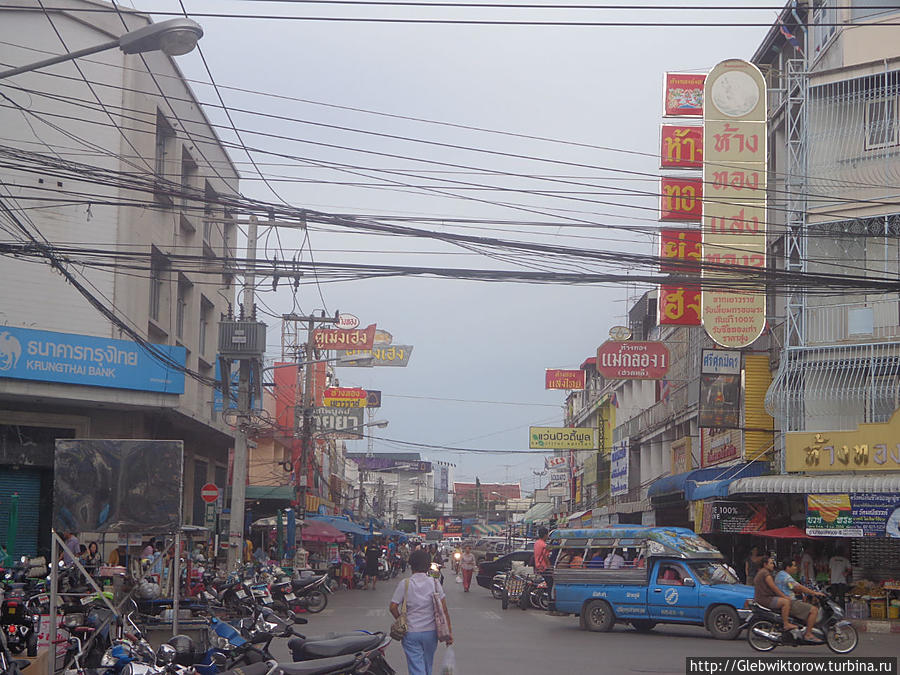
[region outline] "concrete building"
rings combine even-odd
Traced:
[[[198,488],[209,481],[224,486],[233,434],[213,408],[218,318],[234,300],[234,283],[226,260],[235,254],[236,226],[220,200],[238,191],[238,173],[174,60],[159,51],[129,56],[116,49],[3,80],[7,100],[0,109],[2,167],[0,171],[0,221],[12,240],[50,242],[57,256],[81,258],[85,265],[63,263],[91,297],[91,302],[47,263],[8,255],[0,261],[0,284],[5,289],[0,304],[0,493],[19,491],[23,525],[19,548],[28,553],[48,543],[54,438],[180,439],[184,441],[184,521],[202,522],[204,514]],[[110,41],[149,22],[148,16],[91,0],[62,0],[45,10],[30,0],[0,10],[0,62],[14,66]],[[165,364],[135,343],[122,327],[129,326],[164,355]],[[118,318],[114,323],[91,303],[100,303]],[[84,247],[97,251],[89,261],[80,252]],[[112,254],[130,252],[127,262]]]

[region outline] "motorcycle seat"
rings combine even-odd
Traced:
[[[319,576],[312,576],[308,577],[305,577],[291,581],[294,588],[303,588],[319,581],[322,578]]]
[[[340,655],[353,654],[374,649],[382,642],[383,635],[376,634],[356,633],[358,634],[341,635],[318,640],[308,638],[304,641],[300,639],[299,644],[289,641],[288,645],[292,652],[293,658],[301,660],[318,659]]]
[[[356,663],[357,657],[353,654],[319,659],[297,663],[283,664],[279,664],[279,675],[324,675],[328,673],[344,672],[353,667]]]

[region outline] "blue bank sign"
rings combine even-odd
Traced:
[[[184,373],[163,364],[138,344],[130,341],[29,329],[9,326],[0,326],[0,378],[42,381],[176,394],[184,394]],[[185,364],[186,350],[182,347],[163,345],[155,346],[178,364]]]

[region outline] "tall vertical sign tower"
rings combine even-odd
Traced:
[[[715,342],[725,347],[739,348],[748,346],[760,336],[765,328],[766,301],[764,275],[766,268],[766,172],[767,150],[767,105],[765,80],[756,66],[743,60],[731,59],[719,63],[706,77],[704,95],[703,228],[703,268],[702,319],[706,331]],[[727,279],[740,279],[742,283],[729,286]],[[754,272],[759,272],[759,282],[754,284]]]

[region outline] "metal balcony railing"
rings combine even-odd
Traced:
[[[687,385],[674,390],[670,395],[668,401],[660,401],[618,426],[614,431],[614,440],[618,442],[623,439],[637,436],[654,428],[675,416],[695,408],[699,399],[699,378],[689,381]]]
[[[896,297],[872,302],[807,306],[804,313],[803,322],[806,345],[833,345],[866,342],[896,341],[900,336],[900,302]]]

